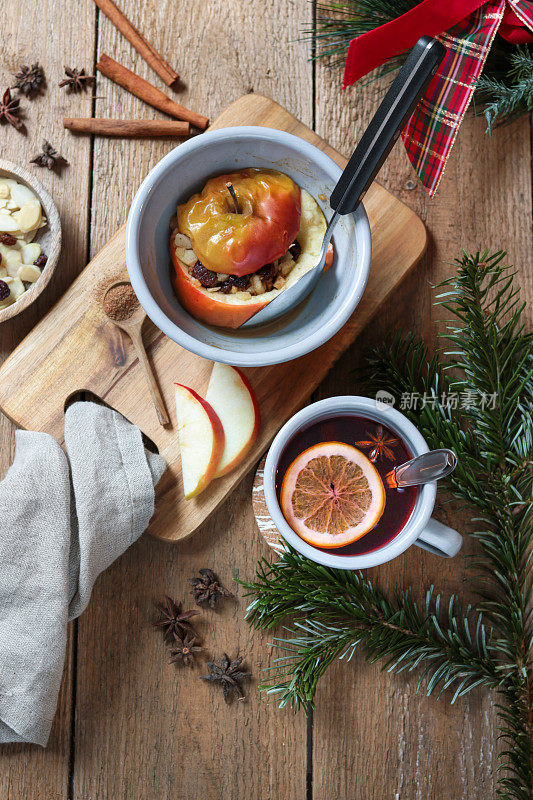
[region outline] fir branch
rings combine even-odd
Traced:
[[[389,600],[360,575],[318,566],[289,550],[275,565],[260,562],[255,582],[247,585],[254,598],[248,609],[248,620],[257,627],[272,627],[288,617],[296,617],[295,628],[287,638],[275,640],[286,652],[265,690],[281,693],[281,702],[299,708],[313,698],[318,680],[335,658],[350,657],[359,644],[369,660],[381,659],[390,670],[424,668],[428,693],[454,686],[454,699],[479,684],[497,690],[501,701],[498,707],[500,734],[506,746],[502,753],[498,791],[501,798],[529,798],[533,788],[533,665],[530,658],[533,639],[531,562],[533,550],[533,336],[524,332],[522,317],[524,307],[514,286],[515,270],[503,263],[505,252],[464,254],[457,261],[457,275],[442,284],[437,302],[453,316],[443,336],[444,348],[430,358],[425,344],[411,335],[392,337],[371,353],[357,383],[365,382],[367,395],[384,388],[395,396],[398,407],[415,423],[431,447],[451,447],[460,460],[448,483],[453,494],[478,510],[474,535],[480,546],[480,555],[475,565],[481,578],[476,608],[462,611],[453,597],[445,622],[439,615],[439,598],[427,593],[425,615],[417,610],[408,591]],[[403,398],[414,394],[426,399],[421,408],[404,405]],[[461,406],[448,402],[453,394],[470,400]]]
[[[495,124],[508,124],[522,114],[533,112],[533,58],[528,47],[518,47],[509,55],[509,66],[507,74],[503,78],[487,74],[481,75],[477,84],[476,91],[480,97],[486,101],[484,113],[487,124],[487,132],[491,136]]]
[[[455,690],[451,702],[479,685],[496,688],[504,685],[507,669],[496,660],[490,632],[486,631],[480,615],[474,616],[469,606],[463,613],[456,597],[452,596],[445,614],[441,614],[441,598],[430,588],[426,594],[424,611],[420,611],[409,590],[399,593],[390,600],[359,572],[329,569],[308,560],[287,545],[287,550],[275,565],[263,560],[259,563],[255,582],[243,584],[255,598],[249,606],[246,618],[255,627],[272,627],[289,615],[298,617],[290,637],[276,638],[274,644],[288,654],[277,659],[270,680],[261,687],[271,694],[281,694],[280,706],[290,705],[296,710],[312,703],[318,681],[332,661],[338,658],[351,659],[357,647],[361,644],[369,661],[383,660],[383,668],[391,672],[413,671],[423,665],[417,689],[427,680],[426,691],[428,695],[438,689],[438,696],[451,687]]]

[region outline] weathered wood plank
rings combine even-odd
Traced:
[[[159,634],[151,627],[154,600],[167,592],[189,603],[187,579],[201,566],[215,567],[227,586],[234,576],[249,577],[264,546],[255,532],[249,499],[250,483],[247,479],[228,502],[192,540],[173,546],[145,537],[99,580],[90,606],[79,625],[74,797],[133,797],[216,800],[221,797],[302,798],[305,794],[306,766],[306,728],[304,719],[280,715],[254,689],[269,653],[260,636],[251,634],[243,619],[244,601],[229,603],[219,612],[205,611],[199,625],[209,656],[243,651],[256,680],[247,701],[228,708],[214,688],[198,679],[205,667],[177,670],[169,661]],[[214,1],[204,5],[187,0],[177,5],[169,0],[142,4],[121,0],[122,8],[187,81],[188,89],[177,97],[180,102],[213,118],[231,101],[251,88],[273,95],[308,123],[312,118],[311,74],[299,48],[290,51],[286,42],[296,34],[296,21],[312,13],[305,0],[294,3],[289,21],[285,2]],[[125,219],[130,199],[143,176],[173,145],[167,142],[115,142],[95,140],[92,248],[93,254]],[[99,47],[162,88],[162,84],[110,27],[107,20],[100,18]],[[99,78],[98,93],[107,97],[97,105],[97,114],[130,117],[153,115],[133,98]]]
[[[80,116],[91,114],[91,95],[69,96],[56,85],[62,80],[64,63],[91,69],[94,48],[95,16],[91,3],[80,3],[75,14],[65,14],[64,4],[49,0],[36,4],[27,0],[5,0],[0,33],[0,84],[2,91],[13,82],[13,74],[23,64],[31,64],[38,60],[44,68],[48,85],[42,96],[31,101],[21,97],[26,131],[23,135],[7,124],[1,126],[2,156],[33,171],[49,190],[59,208],[63,229],[63,252],[54,278],[38,301],[25,312],[0,326],[0,362],[4,359],[70,284],[86,260],[90,154],[90,141],[70,141],[63,131],[61,121],[64,113]],[[72,648],[69,641],[67,661],[56,717],[47,749],[21,745],[0,747],[0,797],[12,800],[65,800],[68,796],[70,751]],[[61,177],[27,163],[41,148],[43,138],[48,138],[71,163]],[[12,459],[14,450],[14,428],[3,416],[0,420],[0,476],[4,475]]]
[[[409,797],[418,800],[467,797],[471,800],[489,800],[494,797],[497,744],[494,701],[486,692],[475,692],[450,707],[448,693],[439,701],[414,694],[416,679],[391,676],[357,658],[351,665],[336,664],[319,689],[314,720],[313,796],[317,798],[334,796],[340,800],[377,800]],[[450,264],[462,249],[508,249],[509,257],[517,266],[530,321],[533,307],[533,280],[530,267],[533,240],[531,226],[530,128],[526,119],[495,132],[492,140],[485,135],[483,120],[466,117],[436,197],[430,201],[412,171],[401,145],[397,145],[378,178],[426,220],[431,245],[425,258],[350,351],[346,353],[322,385],[317,397],[359,392],[349,372],[364,346],[378,344],[391,329],[416,330],[432,345],[447,313],[432,307],[434,292],[431,286],[452,274],[454,267]],[[341,91],[339,75],[317,65],[317,132],[348,156],[378,103],[380,89],[377,83]],[[475,550],[474,542],[467,541],[463,554],[448,563],[414,548],[392,563],[373,571],[373,578],[386,588],[411,585],[419,596],[432,583],[447,596],[454,591],[468,598],[466,560],[463,556]],[[440,507],[436,515],[449,524],[464,530],[469,516]]]

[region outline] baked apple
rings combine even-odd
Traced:
[[[299,231],[301,209],[300,188],[286,175],[275,170],[257,169],[246,169],[230,174],[222,175],[209,179],[200,193],[192,196],[188,201],[177,208],[177,220],[179,231],[189,237],[193,249],[202,265],[213,272],[230,275],[242,276],[254,273],[266,264],[284,256]]]
[[[237,328],[249,319],[282,291],[291,286],[317,263],[326,227],[326,220],[316,201],[309,193],[302,189],[300,193],[300,212],[298,229],[280,257],[273,261],[261,264],[255,271],[246,274],[210,269],[200,257],[194,242],[184,231],[179,221],[180,217],[178,208],[178,222],[171,234],[170,250],[174,269],[172,276],[175,291],[182,306],[194,317],[208,324],[220,327]],[[330,245],[326,262],[326,269],[333,262],[333,250]],[[226,191],[231,201],[231,196],[226,186]]]

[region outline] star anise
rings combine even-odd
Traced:
[[[253,676],[248,672],[244,672],[239,669],[243,661],[243,657],[237,657],[235,660],[231,661],[225,652],[220,660],[220,665],[214,662],[208,662],[207,665],[210,674],[206,676],[202,676],[202,679],[211,682],[221,684],[225,701],[229,703],[231,699],[230,691],[240,699],[244,699],[244,693],[240,683],[244,680]]]
[[[187,666],[192,666],[197,653],[201,652],[205,649],[200,645],[196,636],[189,632],[182,638],[174,634],[174,643],[171,647],[170,654],[171,654],[170,663],[182,663]]]
[[[71,68],[66,66],[64,67],[66,78],[59,83],[59,87],[67,87],[67,91],[73,93],[78,93],[85,90],[88,85],[95,83],[95,76],[87,75],[84,69]]]
[[[165,602],[157,602],[156,606],[160,613],[160,618],[153,624],[163,630],[165,638],[170,639],[173,635],[182,638],[189,633],[197,637],[196,630],[189,620],[194,616],[200,613],[195,610],[182,611],[181,603],[177,603],[170,597],[166,595]]]
[[[50,170],[57,168],[61,169],[64,166],[68,166],[68,161],[56,151],[49,141],[45,140],[44,139],[42,147],[42,152],[29,161],[41,167],[45,167]]]
[[[31,98],[39,93],[45,82],[45,77],[43,68],[37,63],[30,66],[21,65],[19,72],[15,74],[15,83],[13,87],[17,89],[22,94],[29,98]]]
[[[233,597],[232,593],[227,590],[219,581],[214,572],[210,569],[199,569],[200,578],[196,578],[188,579],[193,588],[191,592],[194,596],[198,605],[208,602],[211,608],[215,607],[220,597]]]
[[[384,430],[383,426],[379,425],[376,430],[375,434],[368,434],[369,439],[364,441],[356,442],[356,446],[363,447],[370,447],[369,458],[372,462],[376,462],[380,458],[390,460],[394,460],[394,453],[392,448],[399,443],[399,439],[392,437]]]
[[[7,88],[4,93],[0,105],[0,121],[5,120],[18,130],[22,129],[23,123],[20,117],[20,102],[18,98],[12,98],[10,88]]]

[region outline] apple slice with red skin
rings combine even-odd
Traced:
[[[237,329],[268,303],[261,300],[261,294],[246,300],[239,300],[233,295],[224,295],[220,293],[210,293],[203,287],[194,285],[187,268],[178,258],[173,244],[174,232],[172,233],[170,250],[174,270],[171,275],[176,294],[181,304],[193,317],[210,325],[226,328]],[[333,248],[330,243],[327,252],[325,270],[329,269],[333,261]]]
[[[254,391],[244,374],[237,368],[219,363],[214,363],[206,396],[207,401],[221,421],[225,436],[225,446],[215,477],[220,477],[225,475],[242,462],[256,440],[261,423],[259,407]]]
[[[186,500],[199,494],[209,483],[216,474],[224,450],[225,436],[221,421],[211,406],[192,389],[176,383],[175,395],[184,492]]]

